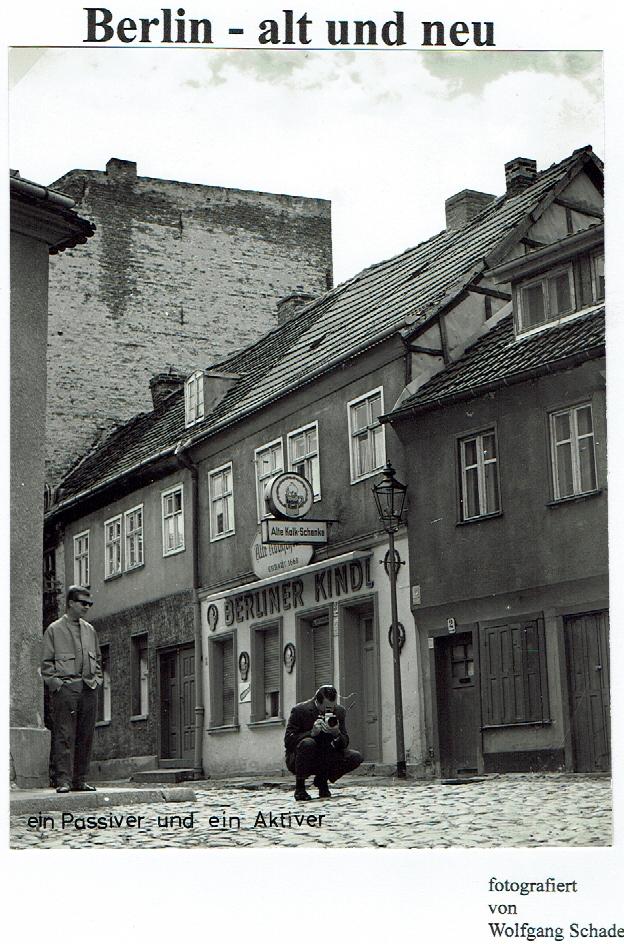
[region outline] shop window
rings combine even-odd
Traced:
[[[148,715],[149,707],[149,675],[148,652],[148,634],[143,634],[132,637],[131,642],[132,649],[131,654],[132,694],[132,716],[144,717]]]
[[[591,404],[585,404],[552,413],[550,417],[551,455],[554,497],[557,500],[594,491],[597,486],[593,421]]]
[[[184,388],[185,394],[185,425],[190,426],[204,418],[204,375],[202,370],[193,372],[185,382]]]
[[[461,439],[459,443],[461,519],[465,521],[496,514],[500,511],[500,498],[496,436],[494,428]]]
[[[209,473],[210,524],[210,532],[211,542],[235,533],[234,516],[234,504],[233,483],[232,462]]]
[[[273,477],[284,471],[282,438],[259,448],[255,450],[256,482],[258,521],[270,516],[266,503],[266,489]]]
[[[211,712],[210,727],[232,726],[236,724],[236,687],[234,642],[233,635],[228,636],[211,639],[209,660],[210,672],[210,690],[211,694],[210,707]]]
[[[480,669],[483,725],[487,727],[549,721],[549,713],[544,626],[542,618],[533,618],[480,627]]]
[[[253,630],[251,675],[252,689],[252,721],[262,721],[281,717],[281,652],[280,627],[278,623],[265,627],[258,627]]]
[[[122,536],[121,538],[122,523],[121,514],[104,522],[105,540],[105,580],[120,574],[122,569],[121,552]]]
[[[90,577],[89,554],[89,531],[87,530],[75,536],[73,540],[74,548],[74,584],[79,586],[88,587]]]
[[[288,447],[289,469],[307,479],[312,485],[315,501],[320,500],[321,496],[319,451],[318,438],[318,422],[314,423],[288,434]]]
[[[167,556],[185,550],[184,527],[184,514],[183,487],[181,484],[162,492],[162,521],[163,555]]]
[[[110,646],[107,644],[101,646],[101,662],[103,678],[103,684],[97,687],[97,692],[98,700],[96,722],[101,724],[110,722],[112,715],[111,683],[110,666]]]
[[[125,567],[126,571],[136,568],[144,564],[143,522],[143,504],[126,512],[125,513]]]
[[[379,421],[379,417],[383,412],[383,389],[379,388],[348,404],[348,412],[350,443],[351,479],[352,484],[381,470],[385,464],[385,432]]]

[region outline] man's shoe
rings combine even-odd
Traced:
[[[307,801],[311,800],[311,797],[305,789],[296,789],[294,795],[294,799],[298,801]]]
[[[72,790],[75,792],[95,792],[97,788],[85,782],[82,782],[73,787]]]
[[[56,788],[56,792],[59,793],[69,793],[71,789],[69,784],[65,783],[63,783]]]

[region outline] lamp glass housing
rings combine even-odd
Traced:
[[[382,477],[372,488],[380,520],[386,531],[395,531],[400,526],[406,498],[407,488],[395,478],[395,468],[388,462],[383,470]]]

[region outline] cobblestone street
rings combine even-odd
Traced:
[[[242,782],[210,781],[193,784],[197,796],[194,802],[120,806],[72,813],[51,812],[45,828],[31,825],[33,814],[19,813],[11,816],[11,848],[183,848],[192,847],[231,848],[276,846],[287,847],[373,847],[418,848],[444,847],[471,848],[513,847],[610,846],[612,841],[611,786],[610,779],[549,774],[508,774],[457,784],[417,781],[398,783],[388,778],[348,777],[332,788],[332,800],[317,800],[315,789],[309,788],[314,798],[307,804],[293,801],[290,781]]]

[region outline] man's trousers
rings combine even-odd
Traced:
[[[299,741],[295,752],[287,755],[287,767],[299,779],[304,779],[313,774],[321,780],[328,780],[333,783],[345,774],[356,769],[362,762],[362,755],[357,751],[348,749],[336,750],[326,738],[318,740],[309,736]]]
[[[56,770],[56,778],[58,785],[66,784],[78,786],[85,782],[90,762],[93,737],[97,711],[97,689],[92,689],[83,684],[81,691],[74,691],[65,684],[52,695],[53,721],[54,755]]]

